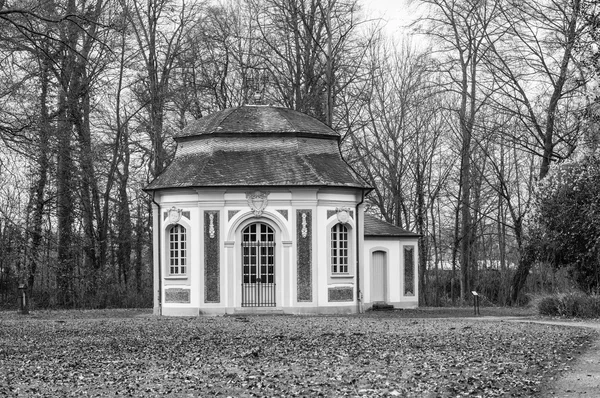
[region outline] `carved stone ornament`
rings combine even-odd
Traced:
[[[174,205],[168,212],[169,219],[169,223],[172,224],[176,224],[180,221],[182,214],[182,209],[177,209]]]
[[[346,224],[350,219],[350,209],[346,207],[342,207],[340,208],[336,208],[337,216],[338,221],[343,224]]]
[[[257,217],[261,217],[262,213],[266,207],[268,202],[267,198],[268,192],[255,191],[251,193],[246,193],[247,202],[253,213]]]
[[[214,216],[211,212],[211,214],[209,214],[209,234],[210,238],[214,238],[216,233],[214,225]]]
[[[301,234],[303,238],[306,238],[308,233],[307,224],[307,215],[306,213],[302,213],[302,223]]]

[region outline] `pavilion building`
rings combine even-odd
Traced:
[[[154,310],[156,314],[190,316],[194,315],[266,312],[293,313],[353,313],[368,309],[377,304],[385,304],[398,308],[417,307],[417,280],[418,236],[364,213],[364,200],[371,189],[342,158],[340,151],[340,135],[318,120],[293,110],[268,106],[243,106],[220,111],[194,121],[175,137],[177,148],[173,163],[144,189],[153,196]]]

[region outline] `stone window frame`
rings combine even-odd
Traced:
[[[183,216],[178,223],[170,223],[163,227],[164,236],[163,243],[164,253],[162,254],[163,262],[163,277],[166,281],[189,280],[192,254],[191,252],[192,232],[191,226]],[[180,226],[185,229],[186,246],[185,255],[185,273],[171,273],[171,260],[170,237],[170,233],[175,226]],[[181,283],[180,281],[176,283]]]
[[[355,251],[356,239],[353,219],[346,223],[340,223],[335,215],[330,218],[326,228],[327,246],[327,265],[328,269],[327,273],[330,279],[330,283],[336,280],[335,284],[339,278],[353,278],[355,273]],[[347,272],[343,273],[338,272],[334,273],[333,271],[332,256],[332,229],[339,224],[343,225],[346,228],[347,232],[348,267]]]
[[[349,273],[350,260],[349,249],[349,231],[345,224],[337,223],[330,228],[329,245],[330,271],[332,275],[348,275]]]
[[[168,249],[168,276],[174,276],[176,277],[187,276],[189,265],[188,259],[189,247],[189,235],[188,230],[183,224],[178,223],[170,226],[168,232],[168,237],[167,241]],[[176,236],[176,240],[172,239]],[[174,244],[178,246],[174,248]]]

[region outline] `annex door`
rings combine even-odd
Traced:
[[[372,253],[371,268],[371,302],[385,302],[386,290],[385,292],[386,270],[386,252],[382,251],[375,251]]]
[[[275,260],[275,235],[273,229],[267,224],[258,222],[249,225],[242,232],[242,307],[276,307]]]

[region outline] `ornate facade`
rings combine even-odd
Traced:
[[[339,149],[340,135],[315,119],[288,109],[263,106],[244,106],[215,113],[192,123],[176,137],[177,151],[173,163],[146,188],[154,202],[154,313],[168,315],[188,315],[256,312],[311,313],[352,313],[367,309],[376,303],[384,303],[397,307],[415,307],[417,303],[417,276],[418,236],[364,214],[363,205],[365,197],[371,190],[342,159]]]

